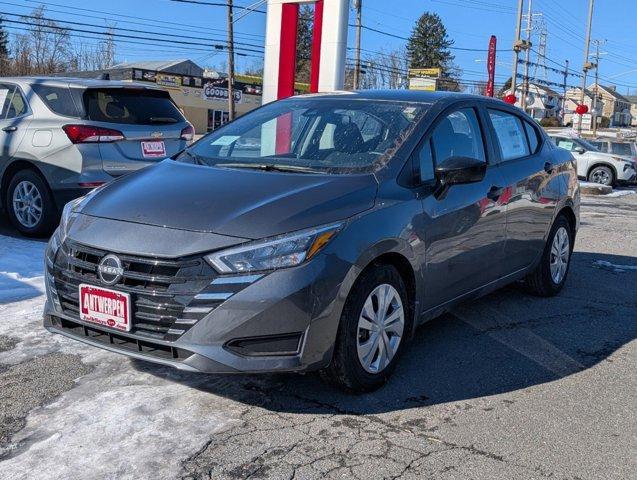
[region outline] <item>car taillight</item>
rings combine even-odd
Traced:
[[[101,143],[112,142],[122,140],[125,138],[122,132],[117,130],[85,125],[66,125],[62,127],[65,132],[72,143],[76,144],[85,143]]]
[[[189,125],[182,129],[181,133],[180,138],[189,142],[193,140],[195,133],[194,127],[193,126],[189,124]]]

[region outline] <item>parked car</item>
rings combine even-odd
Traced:
[[[62,207],[69,201],[85,194],[92,189],[117,177],[149,165],[183,150],[193,138],[194,131],[166,91],[128,82],[34,77],[32,78],[0,78],[0,143],[2,150],[0,157],[0,202],[14,225],[23,234],[33,236],[49,235],[57,225]]]
[[[626,157],[630,157],[634,160],[637,159],[637,143],[626,141],[619,141],[604,137],[602,137],[588,141],[601,152]]]
[[[566,280],[579,219],[579,185],[571,153],[555,147],[531,117],[498,100],[445,92],[369,91],[295,97],[266,105],[205,136],[178,156],[117,180],[68,205],[46,251],[46,303],[43,323],[48,330],[112,351],[190,371],[224,373],[322,370],[327,379],[353,392],[378,388],[388,379],[416,326],[455,306],[518,280],[530,291],[543,297],[558,294]]]
[[[551,134],[551,138],[558,147],[565,149],[573,153],[577,161],[577,171],[579,178],[592,182],[605,185],[613,186],[620,183],[634,183],[637,179],[637,165],[631,157],[620,156],[602,152],[595,146],[582,138]]]

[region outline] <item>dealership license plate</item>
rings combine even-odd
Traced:
[[[90,285],[80,284],[79,289],[79,309],[80,319],[84,321],[109,327],[116,330],[125,331],[131,331],[131,319],[130,296],[129,294]]]
[[[151,158],[166,157],[166,152],[165,145],[164,141],[142,141],[141,143],[142,153],[145,158]]]

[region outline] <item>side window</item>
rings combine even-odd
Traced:
[[[536,153],[539,145],[539,140],[537,132],[535,128],[528,122],[524,121],[524,128],[525,128],[529,144],[531,154]]]
[[[7,114],[10,108],[11,102],[12,97],[16,87],[11,85],[4,84],[0,84],[0,104],[1,108],[0,113],[0,119],[7,119]]]
[[[72,97],[71,90],[67,87],[50,86],[39,84],[34,84],[30,86],[33,90],[52,112],[64,116],[77,117],[81,116],[81,113],[77,107]]]
[[[523,128],[522,121],[518,116],[501,111],[489,109],[489,115],[492,123],[499,143],[502,160],[507,161],[524,157],[529,155],[529,148]]]
[[[438,124],[433,132],[432,137],[433,153],[437,164],[450,157],[457,156],[471,157],[486,162],[484,149],[480,127],[474,109],[470,108],[464,108],[456,111],[448,115]]]
[[[431,141],[429,138],[422,146],[422,147],[418,153],[419,168],[420,174],[420,181],[425,182],[430,181],[434,179],[434,169],[432,152],[431,147]]]
[[[555,137],[555,143],[559,148],[563,148],[567,150],[572,151],[577,147],[576,143],[571,139],[564,138],[560,137]]]

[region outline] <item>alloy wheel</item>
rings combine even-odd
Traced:
[[[43,203],[42,196],[37,187],[31,182],[26,179],[17,184],[14,190],[12,200],[14,213],[17,219],[24,227],[31,228],[35,227],[41,220],[43,212]]]
[[[555,284],[559,284],[563,279],[567,271],[570,253],[570,242],[568,233],[565,227],[560,227],[556,232],[552,244],[550,258],[550,271],[552,279]]]
[[[381,284],[370,293],[364,304],[358,320],[357,337],[357,348],[358,358],[363,369],[369,373],[375,374],[384,370],[390,363],[398,350],[402,337],[405,325],[405,314],[402,301],[398,292],[391,284]]]
[[[592,182],[604,185],[611,185],[611,176],[606,169],[599,168],[594,170],[591,175]]]

